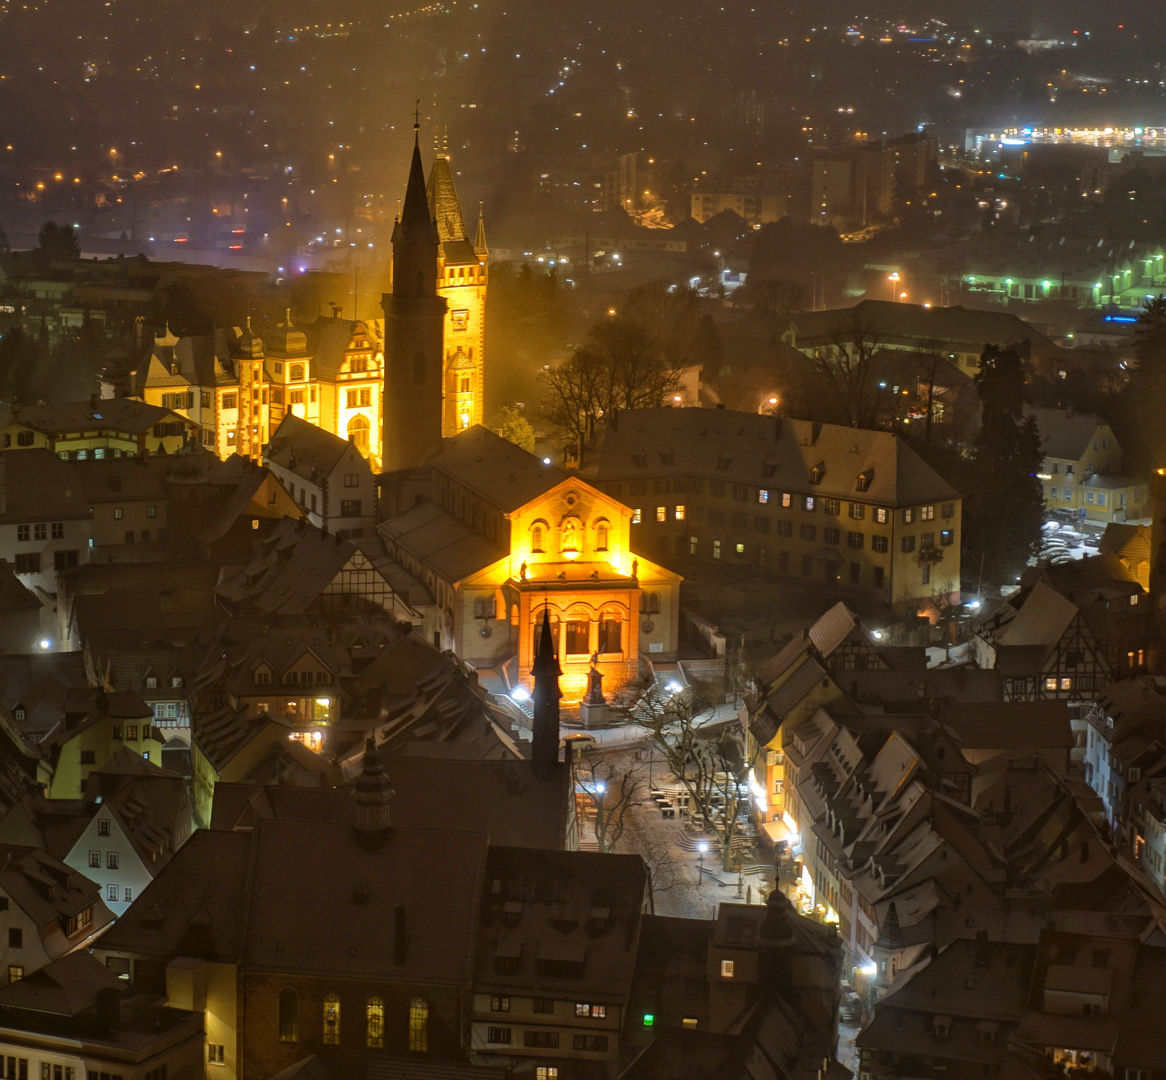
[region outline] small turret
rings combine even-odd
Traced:
[[[532,762],[536,778],[546,780],[552,776],[558,761],[560,712],[559,702],[562,696],[558,681],[562,673],[557,656],[549,618],[549,609],[545,607],[538,648],[532,667],[534,686],[532,697],[533,707],[532,740]]]
[[[354,804],[354,823],[358,840],[364,847],[377,847],[390,827],[390,802],[395,793],[386,775],[373,737],[366,740],[361,773],[353,785]]]

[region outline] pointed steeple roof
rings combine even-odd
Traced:
[[[484,226],[484,217],[482,207],[482,203],[479,203],[479,215],[474,243],[475,254],[481,259],[485,259],[488,254],[488,250],[486,242]]]
[[[429,210],[424,173],[418,141],[415,134],[415,142],[402,212],[393,232],[392,240],[394,244],[405,244],[415,241],[425,240],[435,244],[437,240],[437,233]]]
[[[469,240],[448,159],[445,155],[439,155],[435,159],[431,169],[427,189],[428,204],[430,215],[437,225],[439,238],[442,243]]]
[[[548,676],[556,681],[562,674],[561,667],[558,660],[551,626],[549,618],[549,607],[544,607],[544,617],[542,623],[538,648],[531,670],[537,681],[541,678]],[[561,697],[561,693],[557,693],[557,697]],[[559,689],[556,684],[555,691]]]

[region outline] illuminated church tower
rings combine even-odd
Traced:
[[[439,235],[430,212],[417,136],[419,124],[415,122],[415,141],[404,204],[392,234],[392,292],[381,297],[385,320],[385,377],[382,450],[384,471],[392,473],[421,467],[440,449],[442,434],[443,331],[445,327],[446,299],[438,294]]]
[[[475,239],[470,241],[445,148],[440,146],[429,176],[427,194],[430,217],[436,224],[439,242],[437,254],[437,292],[447,303],[444,327],[442,382],[442,434],[447,438],[468,427],[483,423],[484,373],[484,318],[488,271],[484,224],[480,210]]]

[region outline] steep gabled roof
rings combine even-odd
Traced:
[[[571,476],[566,471],[546,464],[539,458],[497,435],[486,427],[476,425],[444,441],[441,451],[428,462],[432,468],[477,494],[490,504],[505,513],[516,511]]]

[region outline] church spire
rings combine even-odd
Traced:
[[[534,677],[532,739],[532,762],[536,778],[544,780],[550,778],[558,761],[560,712],[559,703],[561,696],[558,680],[562,673],[556,654],[556,648],[549,617],[549,607],[545,607],[538,649],[532,667]]]
[[[436,288],[436,264],[438,236],[436,227],[430,213],[416,123],[415,141],[403,207],[392,234],[393,254],[393,295],[419,297],[434,295]]]
[[[485,235],[484,222],[483,205],[480,201],[479,206],[479,215],[474,243],[474,249],[475,253],[481,260],[485,260],[488,256],[488,252]]]

